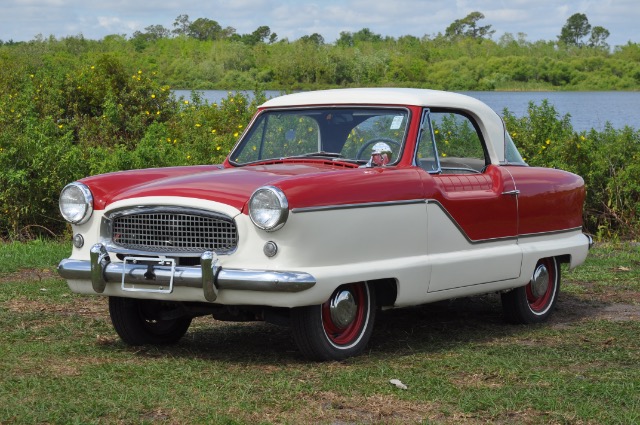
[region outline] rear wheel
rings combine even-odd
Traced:
[[[130,345],[160,345],[177,343],[187,331],[193,317],[182,314],[180,310],[175,303],[161,301],[114,297],[109,297],[109,310],[112,323],[116,331],[123,341]]]
[[[501,295],[503,311],[506,320],[512,323],[530,324],[544,322],[550,315],[556,303],[559,292],[561,279],[559,266],[556,258],[551,257],[539,260],[534,270],[533,276],[528,284]]]
[[[336,289],[328,301],[320,305],[301,307],[293,309],[291,319],[294,340],[304,356],[314,360],[341,360],[362,353],[368,342],[372,333],[376,310],[375,293],[368,283],[358,283],[343,285]]]

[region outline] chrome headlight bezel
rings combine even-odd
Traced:
[[[269,232],[275,231],[281,228],[286,223],[289,213],[288,201],[282,190],[273,186],[264,186],[254,191],[250,198],[248,205],[249,217],[256,227]]]
[[[81,182],[74,182],[67,185],[62,189],[59,200],[59,209],[63,218],[70,223],[77,225],[86,223],[92,215],[93,211],[93,197],[89,188]]]

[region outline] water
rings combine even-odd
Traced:
[[[538,105],[546,98],[561,116],[570,114],[571,123],[575,131],[603,130],[608,121],[614,128],[620,129],[627,126],[640,130],[640,92],[462,92],[484,102],[501,115],[505,107],[517,117],[526,116],[528,105],[531,101]],[[210,103],[218,102],[228,96],[229,92],[224,90],[205,90],[200,92],[205,99]],[[188,100],[191,92],[187,90],[174,90],[177,97],[183,96]],[[270,90],[264,92],[267,98],[278,96],[283,92]],[[251,97],[252,91],[242,92]]]

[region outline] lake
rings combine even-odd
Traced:
[[[577,131],[587,131],[593,129],[600,131],[604,129],[606,123],[608,122],[615,128],[620,129],[627,126],[640,130],[640,92],[477,92],[460,92],[474,97],[484,102],[500,114],[506,108],[513,114],[518,117],[526,115],[529,102],[534,102],[537,106],[546,98],[561,115],[570,114],[572,127]],[[229,91],[221,90],[205,90],[199,91],[209,103],[218,102],[229,95]],[[190,98],[191,91],[185,90],[175,90],[174,94],[178,97]],[[268,99],[280,95],[281,91],[264,91]],[[242,91],[249,96],[253,96],[251,91]]]

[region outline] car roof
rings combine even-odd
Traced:
[[[401,88],[349,88],[302,92],[282,96],[271,99],[262,104],[260,108],[275,108],[313,106],[372,105],[415,106],[433,108],[440,108],[461,110],[473,117],[479,126],[487,145],[491,162],[497,164],[504,161],[505,149],[505,129],[501,117],[487,105],[479,100],[467,95],[444,91],[425,89]]]

